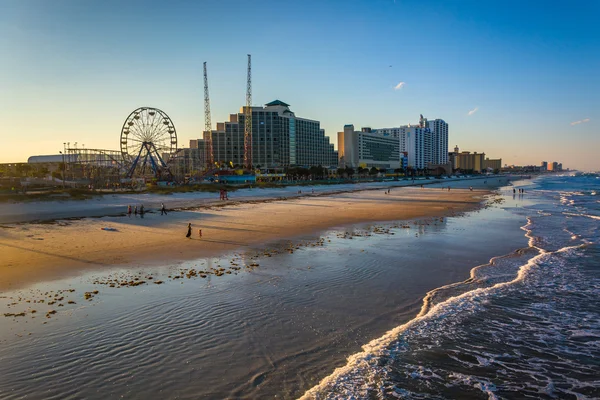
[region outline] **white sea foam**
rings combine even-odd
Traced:
[[[434,290],[428,293],[425,298],[420,313],[412,320],[389,331],[380,338],[375,339],[363,346],[363,351],[350,356],[345,366],[338,368],[329,376],[325,378],[317,385],[306,392],[300,399],[344,398],[347,393],[341,397],[325,395],[326,391],[335,387],[346,386],[349,380],[356,384],[356,376],[362,376],[368,382],[368,373],[378,358],[385,354],[387,347],[393,342],[401,338],[403,333],[421,323],[425,324],[435,319],[443,319],[463,310],[474,306],[473,298],[487,296],[507,285],[513,284],[522,280],[527,273],[542,257],[546,256],[547,252],[538,248],[539,253],[520,268],[516,278],[508,282],[499,283],[489,288],[479,288],[451,298],[430,308],[429,307],[429,299],[438,291],[454,287],[460,283],[450,284]],[[522,228],[527,231],[526,235],[529,239],[530,246],[533,247],[533,237],[526,227],[531,225],[531,221],[528,217],[528,223]],[[470,279],[474,278],[476,272],[481,266],[471,269]],[[352,388],[361,390],[356,386]]]
[[[597,220],[600,220],[600,216],[591,215],[587,214],[580,214],[565,212],[563,212],[564,215],[581,217],[585,217]]]
[[[402,341],[403,336],[413,329],[418,331],[427,330],[429,324],[434,324],[438,321],[453,317],[457,314],[464,312],[473,312],[478,308],[477,304],[484,304],[486,299],[500,293],[504,289],[523,281],[533,268],[539,266],[541,262],[555,254],[562,254],[586,246],[586,243],[561,247],[554,251],[548,251],[537,245],[537,240],[532,231],[534,223],[529,216],[526,225],[522,227],[528,240],[529,247],[537,253],[519,267],[516,276],[507,281],[497,283],[490,287],[477,288],[447,299],[439,304],[432,305],[431,300],[438,292],[454,288],[481,278],[478,274],[480,270],[496,262],[501,256],[491,259],[489,264],[475,267],[471,270],[469,280],[444,286],[429,292],[424,299],[422,309],[416,318],[389,331],[381,337],[374,340],[363,346],[363,351],[349,357],[345,366],[338,368],[334,372],[304,394],[300,399],[325,399],[362,398],[367,395],[367,388],[377,385],[376,373],[378,360],[382,357],[389,355],[389,347],[393,342]],[[490,382],[478,381],[476,386],[488,395],[490,399],[496,398],[494,393],[495,388]],[[479,365],[487,365],[491,362],[489,358],[477,357]],[[573,239],[578,237],[574,233],[567,231]]]

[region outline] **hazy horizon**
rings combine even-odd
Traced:
[[[502,158],[503,164],[535,164],[556,161],[571,169],[600,170],[598,126],[600,105],[600,31],[595,20],[600,2],[580,1],[570,5],[541,2],[493,2],[343,1],[286,3],[270,1],[248,2],[237,1],[199,2],[110,1],[100,2],[26,0],[0,0],[0,50],[4,61],[1,65],[0,126],[4,143],[0,150],[0,162],[24,162],[31,155],[58,154],[65,141],[91,148],[118,149],[121,126],[131,111],[142,106],[158,107],[174,120],[180,147],[188,147],[190,139],[200,138],[204,129],[202,62],[208,63],[213,129],[245,103],[246,54],[253,54],[253,105],[262,105],[277,98],[289,104],[298,117],[318,120],[337,147],[337,133],[346,124],[379,128],[418,122],[419,113],[430,119],[443,118],[449,125],[449,147],[486,153],[490,158]]]

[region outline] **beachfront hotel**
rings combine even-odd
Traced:
[[[451,155],[453,165],[453,169],[458,169],[468,171],[470,170],[479,172],[484,169],[485,161],[485,153],[480,153],[476,152],[464,151],[461,152],[458,146],[456,146],[453,153]]]
[[[486,158],[484,152],[480,153],[476,152],[464,151],[461,152],[458,146],[455,146],[454,151],[448,154],[454,170],[458,169],[467,171],[471,170],[475,172],[479,172],[492,170],[493,171],[502,169],[502,159],[494,159]]]
[[[410,124],[392,128],[380,128],[373,130],[378,133],[398,139],[400,144],[400,151],[408,153],[408,166],[417,169],[424,169],[431,165],[442,165],[448,163],[448,125],[443,119],[437,119],[429,121],[421,115],[419,124],[413,125]]]
[[[448,155],[448,125],[443,119],[437,119],[429,121],[425,120],[427,128],[430,129],[432,135],[431,148],[431,157],[432,159],[431,164],[446,164],[449,162]]]
[[[290,109],[290,105],[276,99],[262,107],[252,107],[252,165],[264,168],[272,168],[294,166],[308,167],[313,166],[334,167],[338,166],[338,156],[330,139],[321,128],[319,121],[297,117]],[[217,129],[210,132],[204,132],[204,140],[211,134],[212,138],[214,160],[220,164],[242,165],[244,161],[244,150],[245,106],[236,114],[230,114],[229,121],[217,123]]]
[[[486,158],[484,161],[484,169],[494,171],[499,170],[497,171],[501,170],[502,166],[502,159],[494,159]]]
[[[400,143],[397,138],[379,133],[372,130],[371,128],[365,127],[359,131],[355,131],[354,125],[350,124],[344,126],[344,130],[338,133],[338,149],[340,160],[340,166],[344,167],[357,168],[357,167],[370,168],[374,167],[388,169],[394,169],[405,167],[404,156],[400,150]]]

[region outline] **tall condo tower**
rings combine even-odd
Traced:
[[[248,53],[247,80],[246,102],[245,115],[244,145],[244,164],[248,169],[252,169],[252,101],[251,78],[251,55]]]
[[[208,86],[207,71],[207,64],[205,61],[203,64],[204,78],[204,100],[205,122],[206,158],[207,165],[207,169],[213,168],[214,161],[214,157],[211,131],[212,129],[210,107],[210,103]]]

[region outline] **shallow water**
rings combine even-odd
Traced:
[[[407,223],[357,227],[327,232],[320,237],[308,237],[295,240],[292,254],[287,240],[270,247],[270,258],[260,249],[219,259],[203,260],[155,269],[113,270],[35,286],[15,293],[2,293],[2,312],[39,311],[22,317],[8,317],[0,320],[0,397],[5,398],[227,398],[298,397],[346,362],[346,358],[360,351],[362,346],[414,317],[421,309],[423,295],[437,287],[464,280],[473,266],[485,263],[492,257],[526,246],[527,240],[519,228],[524,218],[497,206],[457,217],[423,220],[402,228]],[[258,267],[236,271],[229,275],[172,279],[179,271],[231,265],[231,259],[242,266],[257,262]],[[147,285],[117,288],[93,283],[105,281],[109,277],[134,276],[147,280]],[[48,306],[47,301],[57,295],[64,298],[62,307]],[[151,284],[148,276],[165,281],[162,285]],[[84,292],[99,291],[89,300],[85,300]],[[58,311],[46,318],[45,313],[51,308]],[[514,204],[509,197],[505,205]]]
[[[597,197],[600,181],[594,176],[574,177],[551,176],[541,178],[526,186],[526,206],[507,210],[513,214],[528,218],[522,229],[529,240],[529,246],[472,271],[472,279],[442,288],[430,294],[421,317],[395,329],[366,346],[363,352],[353,356],[344,369],[329,376],[305,395],[314,398],[391,398],[424,399],[459,398],[463,399],[496,398],[590,399],[600,397],[600,306],[598,302],[600,291],[600,254],[598,224],[600,205]]]

